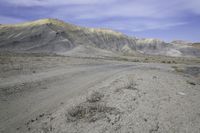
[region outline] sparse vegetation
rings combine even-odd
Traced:
[[[167,61],[168,64],[171,64],[171,61]]]
[[[125,85],[125,89],[136,90],[137,90],[136,85],[137,85],[134,80],[134,75],[128,75],[128,79],[126,84]]]
[[[93,92],[86,98],[88,102],[92,103],[100,101],[104,96],[102,93],[95,91]]]
[[[98,29],[76,26],[53,19],[46,19],[30,23],[19,24],[11,26],[7,25],[3,26],[0,32],[1,45],[0,60],[0,101],[2,104],[0,112],[1,114],[1,128],[2,132],[9,132],[52,133],[68,132],[72,133],[79,132],[87,133],[92,132],[150,132],[148,133],[161,132],[195,132],[199,132],[199,101],[200,95],[199,91],[200,79],[200,57],[200,47],[198,44],[192,45],[180,46],[172,45],[156,39],[143,39],[130,37],[115,31],[104,29]],[[85,94],[90,90],[94,90],[86,96]],[[27,53],[12,53],[14,51]],[[193,50],[192,46],[199,49]],[[4,50],[13,51],[8,52]]]
[[[173,69],[177,72],[184,72],[184,68],[181,68],[177,66],[172,66]]]
[[[193,64],[200,63],[200,59],[196,58],[189,58],[185,59],[181,57],[172,57],[164,56],[148,55],[135,55],[133,56],[126,56],[110,57],[106,59],[113,60],[123,61],[138,62],[152,63],[156,63],[171,64]]]
[[[107,107],[105,103],[92,103],[84,102],[86,103],[82,103],[76,106],[72,107],[69,109],[68,110],[66,115],[68,123],[69,122],[71,122],[76,121],[82,119],[84,119],[88,121],[92,121],[90,120],[93,119],[94,116],[98,113],[105,113],[112,110],[112,108]]]
[[[161,63],[166,63],[166,61],[161,61]]]
[[[108,107],[105,102],[102,102],[101,100],[104,95],[101,93],[96,91],[94,92],[93,92],[86,98],[86,102],[81,103],[77,105],[73,106],[67,110],[66,116],[67,118],[67,122],[72,122],[83,119],[89,122],[93,122],[99,119],[106,117],[106,113],[112,113],[117,111],[116,108],[112,107]]]
[[[128,75],[126,83],[125,81],[122,87],[121,85],[121,87],[116,89],[116,92],[118,92],[122,89],[135,90],[137,90],[136,85],[137,87],[137,85],[134,80],[134,76],[132,75]]]

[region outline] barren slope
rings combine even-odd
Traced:
[[[200,56],[200,50],[192,46],[184,45],[184,47],[177,45],[178,42],[171,43],[167,43],[163,41],[156,39],[139,39],[132,37],[127,36],[119,32],[114,31],[106,29],[100,29],[81,27],[66,23],[62,21],[53,19],[42,19],[36,21],[13,25],[0,25],[0,51],[26,52],[47,53],[66,53],[72,49],[78,46],[84,45],[83,48],[88,46],[101,49],[108,51],[129,54],[135,54],[140,53],[154,55],[180,56]],[[101,55],[103,56],[104,52],[102,51]]]

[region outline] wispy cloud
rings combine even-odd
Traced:
[[[25,6],[29,7],[33,6],[50,7],[60,6],[62,7],[68,5],[76,5],[80,7],[81,6],[89,5],[88,10],[92,9],[93,11],[95,7],[95,13],[98,13],[99,16],[114,16],[112,15],[121,16],[130,16],[151,17],[158,17],[173,16],[179,14],[179,15],[183,13],[184,11],[188,11],[194,13],[200,14],[200,1],[198,0],[175,0],[168,2],[170,1],[162,0],[8,0],[1,0],[2,2],[18,6]],[[84,16],[94,15],[93,12],[84,12],[84,13],[88,14]]]
[[[100,21],[98,25],[92,25],[95,27],[102,27],[114,29],[120,31],[140,32],[142,31],[149,30],[155,30],[159,29],[160,30],[164,30],[179,26],[186,25],[188,24],[188,22],[184,22],[180,21],[181,22],[173,21],[165,21],[167,20],[161,21],[163,20],[158,21],[145,19],[140,20],[142,19],[129,18],[125,18],[127,19],[116,20],[110,19],[112,20],[107,20],[107,22],[105,23],[101,23]]]
[[[96,0],[12,0],[6,1],[8,0],[1,0],[3,1],[10,4],[24,6],[29,6],[27,7],[32,6],[52,6],[67,5],[78,5],[93,4],[97,4],[108,3],[116,0],[100,0],[102,1]]]
[[[189,17],[193,15],[196,16],[200,16],[200,0],[175,0],[171,1],[161,0],[0,0],[0,16],[4,17],[4,19],[0,19],[0,23],[10,23],[19,22],[22,20],[30,20],[49,17],[61,19],[72,23],[79,24],[84,26],[99,27],[104,27],[113,29],[117,30],[133,32],[139,32],[158,29],[160,30],[164,30],[185,25],[191,23]]]

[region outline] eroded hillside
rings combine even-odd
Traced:
[[[154,55],[180,56],[200,56],[200,50],[195,47],[191,45],[180,44],[174,43],[167,43],[163,41],[155,39],[141,39],[130,37],[119,32],[114,31],[107,29],[99,29],[82,27],[69,24],[59,20],[53,19],[43,19],[35,21],[20,24],[10,25],[0,25],[0,51],[24,52],[47,53],[52,53],[72,55],[67,53],[78,46],[83,48],[82,52],[87,54],[88,45],[94,49],[101,49],[97,51],[104,51],[100,55],[104,56],[104,53],[113,53],[109,55],[122,53],[125,54],[138,54],[138,53]],[[75,55],[78,53],[70,52]]]

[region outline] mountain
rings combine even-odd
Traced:
[[[186,41],[181,40],[177,40],[170,43],[175,47],[173,48],[181,52],[182,56],[195,56],[200,57],[200,53],[199,53],[200,51],[198,50],[200,50],[198,46],[199,45],[194,45],[198,43],[194,43]]]
[[[175,41],[170,42],[174,44],[187,45],[191,45],[192,43],[192,42],[181,40],[173,40]]]
[[[0,51],[23,52],[46,53],[54,53],[66,55],[76,55],[80,56],[83,55],[87,55],[108,56],[112,56],[119,53],[130,54],[138,54],[138,53],[154,55],[181,56],[200,56],[200,50],[195,47],[191,45],[185,45],[181,46],[176,43],[167,43],[163,41],[155,39],[141,39],[133,37],[128,36],[119,32],[107,29],[90,28],[82,27],[71,24],[55,19],[43,19],[35,21],[20,24],[8,25],[0,25]]]

